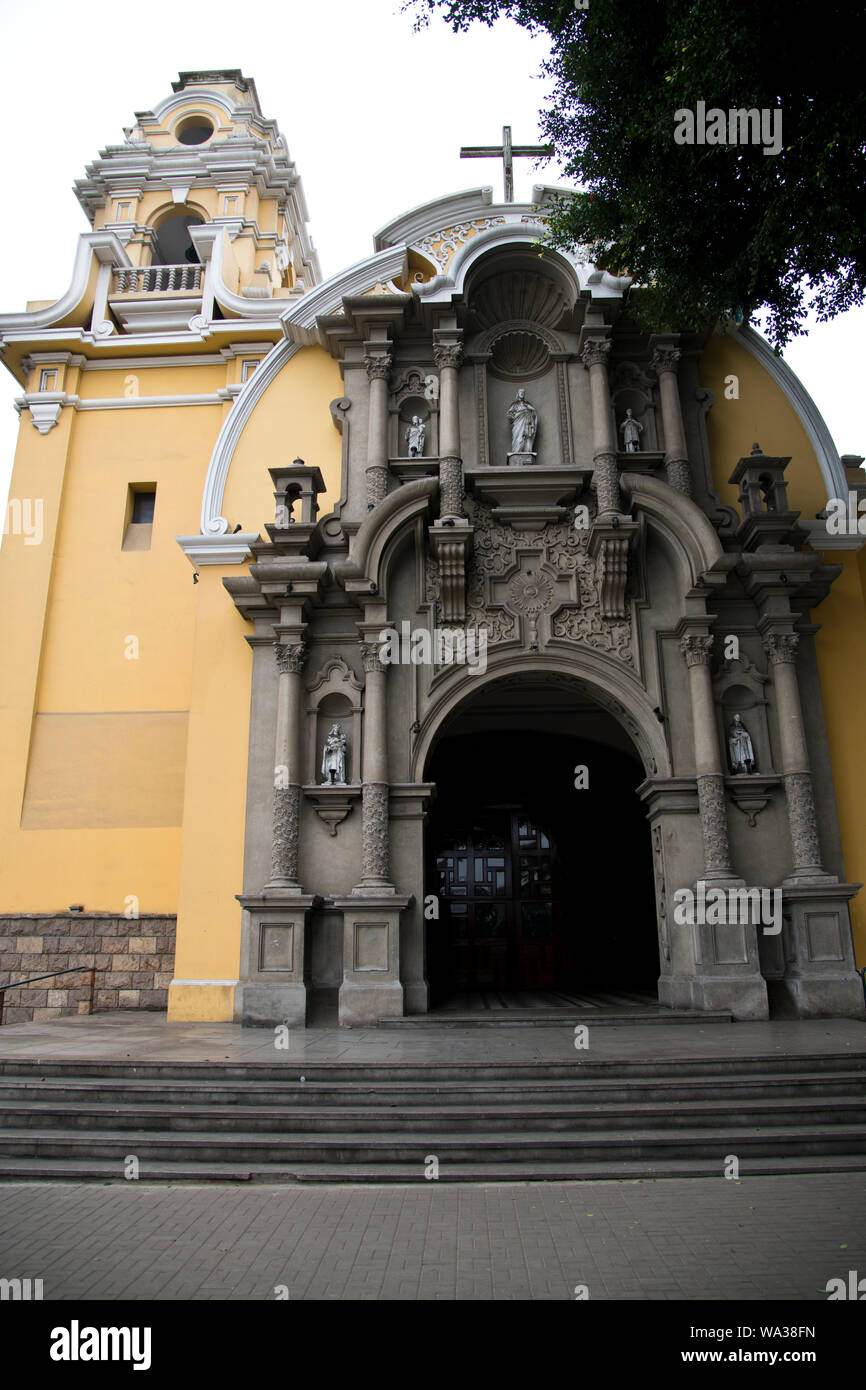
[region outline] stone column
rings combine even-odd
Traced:
[[[671,347],[657,347],[653,353],[652,365],[658,375],[666,453],[665,464],[667,480],[672,487],[688,496],[693,496],[693,480],[686,446],[679,391],[677,370],[681,354],[678,349]]]
[[[439,371],[439,391],[440,517],[450,516],[459,517],[464,516],[463,497],[464,493],[460,441],[458,387],[458,376],[463,353],[462,344],[457,341],[435,343],[433,348],[434,358]]]
[[[366,353],[364,360],[370,385],[369,393],[368,440],[366,475],[368,511],[387,496],[388,486],[388,382],[393,358],[388,352]]]
[[[592,408],[594,479],[600,518],[621,513],[622,509],[617,459],[617,444],[614,428],[607,366],[612,344],[608,338],[587,338],[581,353],[581,358],[585,367],[589,371]]]
[[[703,842],[706,881],[734,879],[730,858],[723,765],[719,745],[709,661],[714,638],[707,634],[692,634],[681,637],[681,650],[688,666],[694,734],[696,777]]]
[[[785,789],[793,858],[792,879],[825,877],[818,837],[813,787],[795,662],[800,638],[796,633],[771,633],[764,639],[764,648],[772,665],[777,701],[777,711],[781,746],[782,772]]]
[[[303,892],[298,875],[298,842],[301,787],[299,743],[302,702],[302,674],[307,650],[303,643],[275,644],[275,652],[279,673],[275,753],[272,870],[266,889],[281,889],[296,893]]]
[[[361,880],[354,893],[378,894],[394,891],[390,878],[389,830],[389,791],[387,755],[386,698],[386,667],[379,659],[380,648],[376,643],[363,642],[361,648],[366,675],[363,744],[362,839],[363,868]]]

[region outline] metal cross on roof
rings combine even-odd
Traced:
[[[533,146],[512,144],[511,126],[504,126],[502,146],[483,146],[461,147],[460,158],[487,158],[502,157],[504,166],[505,202],[514,202],[513,157],[530,157],[543,155],[552,156],[555,148],[551,145]]]

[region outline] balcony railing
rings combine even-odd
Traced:
[[[183,291],[192,293],[201,292],[205,266],[199,263],[184,263],[113,269],[112,294],[154,294]]]

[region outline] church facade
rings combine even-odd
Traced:
[[[169,1019],[303,1025],[320,999],[348,1026],[419,1013],[466,996],[655,998],[670,1009],[725,1010],[736,1018],[862,1016],[866,918],[857,892],[866,873],[866,752],[853,690],[866,674],[863,536],[830,525],[828,498],[856,505],[865,488],[860,458],[840,456],[805,389],[752,329],[646,335],[629,316],[630,282],[543,245],[546,188],[529,203],[496,202],[487,187],[440,198],[385,225],[368,259],[324,281],[310,240],[302,186],[278,128],[261,114],[253,83],[236,72],[182,73],[171,94],[93,164],[75,189],[90,218],[64,298],[0,317],[3,360],[23,386],[19,443],[0,564],[4,637],[0,979],[93,963],[97,1007],[168,1007]],[[37,1017],[71,1002],[45,996]]]

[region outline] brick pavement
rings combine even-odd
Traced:
[[[826,1300],[826,1281],[855,1269],[866,1276],[866,1185],[862,1175],[824,1175],[585,1183],[386,1186],[192,1185],[13,1183],[0,1185],[0,1277],[43,1278],[45,1299],[273,1300],[275,1285],[286,1285],[291,1300],[571,1300],[578,1284],[588,1285],[590,1300]]]

